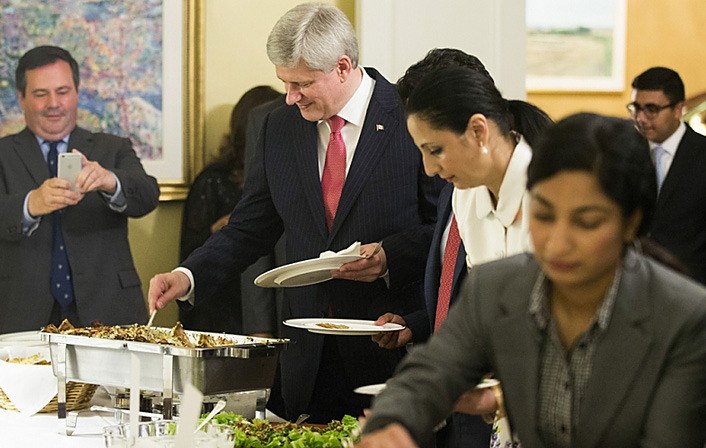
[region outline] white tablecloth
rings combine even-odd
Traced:
[[[59,420],[56,413],[41,413],[30,416],[26,416],[16,411],[0,410],[0,446],[11,448],[40,447],[73,448],[97,448],[104,447],[102,432],[103,427],[116,424],[112,413],[102,412],[92,412],[87,409],[79,411],[76,428],[72,436],[68,436],[63,433],[65,426],[59,427]],[[91,403],[110,406],[110,400],[104,389],[99,388]],[[58,434],[60,428],[63,434]]]
[[[117,424],[111,412],[92,412],[87,408],[79,412],[76,427],[72,436],[65,435],[65,425],[59,425],[59,420],[56,413],[42,413],[31,416],[25,416],[17,412],[0,409],[0,447],[7,448],[45,447],[50,448],[100,448],[104,447],[102,431],[105,426]],[[99,387],[90,405],[110,406],[110,399],[104,388]],[[282,419],[268,411],[266,417],[272,421],[282,421]]]

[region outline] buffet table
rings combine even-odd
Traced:
[[[0,434],[2,434],[2,445],[9,448],[35,446],[40,446],[62,448],[81,448],[86,447],[99,448],[104,446],[102,434],[103,427],[116,424],[112,414],[105,412],[93,412],[87,409],[79,411],[76,429],[72,436],[59,434],[59,430],[64,430],[63,422],[59,423],[56,413],[39,413],[31,416],[27,416],[15,411],[0,410]],[[110,406],[110,400],[104,388],[98,388],[91,404]]]
[[[90,407],[79,411],[75,432],[70,436],[65,435],[63,422],[59,423],[56,413],[40,413],[30,416],[26,416],[17,412],[0,409],[0,445],[4,448],[44,447],[59,448],[100,448],[104,447],[102,432],[104,427],[117,424],[111,412],[95,412],[89,411]],[[104,388],[99,387],[90,405],[110,406],[110,398]],[[266,418],[273,422],[282,421],[280,417],[267,411]]]

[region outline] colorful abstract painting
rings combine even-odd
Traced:
[[[163,64],[163,15],[162,0],[0,0],[0,136],[16,132],[24,128],[24,120],[16,97],[15,72],[18,59],[29,49],[39,45],[57,45],[69,50],[77,61],[80,68],[79,107],[79,125],[91,130],[108,132],[130,138],[139,157],[144,161],[160,161],[163,157],[162,127],[163,123]]]

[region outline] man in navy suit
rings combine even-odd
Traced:
[[[685,97],[684,84],[678,73],[666,67],[653,67],[638,75],[632,82],[632,101],[627,108],[639,131],[648,140],[657,172],[659,189],[656,210],[649,236],[677,257],[686,267],[690,276],[702,283],[706,283],[706,138],[693,130],[681,120]]]
[[[229,223],[189,257],[175,272],[157,275],[150,281],[149,300],[151,310],[159,309],[179,297],[181,306],[195,306],[215,293],[219,284],[263,255],[269,253],[282,233],[286,233],[286,254],[288,263],[313,258],[326,250],[341,251],[356,241],[364,242],[360,252],[370,254],[381,239],[383,250],[376,254],[347,264],[332,273],[334,280],[285,290],[283,319],[336,317],[374,320],[386,310],[403,314],[422,305],[423,298],[405,294],[421,282],[435,219],[439,182],[424,175],[421,157],[407,131],[402,105],[393,85],[375,70],[358,66],[358,46],[352,26],[340,10],[328,4],[302,4],[287,12],[277,23],[269,36],[266,51],[286,89],[286,107],[277,108],[267,116],[251,163],[242,198],[234,210]],[[290,421],[302,413],[310,414],[309,422],[319,423],[341,418],[344,414],[361,415],[370,400],[352,392],[358,386],[386,381],[405,352],[382,349],[366,337],[324,336],[284,326],[281,335],[292,340],[280,359],[281,381],[276,381],[267,407]],[[337,172],[346,176],[336,205],[332,208],[330,189],[324,188],[322,178],[327,178],[328,146],[340,150],[342,138],[346,150]],[[343,125],[339,132],[331,128],[342,119]]]

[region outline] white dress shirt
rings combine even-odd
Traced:
[[[683,137],[686,131],[686,125],[682,122],[680,122],[679,126],[675,132],[660,144],[650,141],[649,140],[650,152],[654,164],[655,161],[654,148],[657,146],[661,146],[665,151],[665,155],[661,157],[661,171],[666,176],[676,153],[677,148]]]
[[[346,148],[346,176],[350,168],[357,144],[361,134],[362,128],[370,101],[374,88],[375,82],[361,66],[356,70],[361,70],[363,74],[361,83],[355,93],[348,102],[337,115],[347,121],[341,130],[341,134]],[[319,176],[322,176],[325,163],[326,152],[330,136],[330,128],[328,120],[319,120],[318,125],[318,130],[319,134],[318,145]]]
[[[454,189],[452,200],[452,207],[458,223],[460,235],[467,253],[467,265],[470,269],[475,265],[532,250],[528,229],[529,215],[529,196],[526,188],[527,170],[532,154],[531,149],[522,137],[514,150],[499,190],[499,201],[494,208],[488,187],[483,186],[467,189]]]

